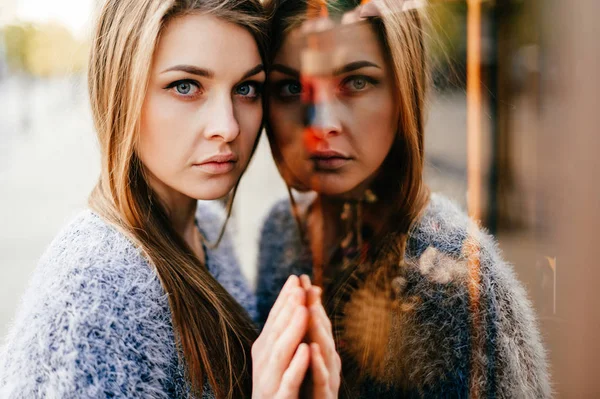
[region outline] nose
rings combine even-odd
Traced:
[[[311,128],[310,130],[319,138],[322,139],[340,134],[342,129],[340,120],[337,116],[333,105],[329,100],[322,103],[307,104],[306,115],[307,126]]]
[[[239,124],[236,117],[232,98],[229,93],[216,96],[212,101],[212,105],[208,114],[208,121],[204,133],[205,138],[211,140],[217,139],[226,142],[231,142],[239,135],[240,131]]]

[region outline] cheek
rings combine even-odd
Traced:
[[[190,141],[190,123],[194,118],[186,107],[169,100],[166,96],[157,95],[149,93],[142,109],[139,140],[137,148],[138,155],[146,167],[154,174],[158,176],[163,176],[181,167],[185,162],[185,158],[194,143]]]
[[[362,157],[369,166],[375,168],[379,167],[387,155],[392,145],[398,129],[398,114],[396,110],[395,102],[387,96],[382,95],[373,97],[362,106],[356,107],[353,113],[353,128],[358,134],[356,135],[357,149],[361,153]]]
[[[237,119],[240,130],[240,136],[235,140],[239,142],[239,145],[238,149],[248,156],[254,145],[261,127],[263,114],[262,106],[259,100],[258,102],[250,104],[243,104],[237,108]]]

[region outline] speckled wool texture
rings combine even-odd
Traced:
[[[552,395],[546,357],[531,304],[521,283],[517,280],[512,267],[503,260],[494,238],[478,227],[453,202],[438,194],[433,194],[422,217],[409,235],[405,257],[406,265],[399,270],[400,305],[393,310],[391,332],[386,353],[384,378],[366,377],[360,384],[353,398],[469,398],[477,391],[480,398],[548,398]],[[259,321],[264,322],[282,286],[290,274],[312,274],[310,251],[302,244],[288,199],[275,204],[264,224],[260,243],[257,294]],[[470,306],[468,262],[468,247],[473,244],[480,248],[480,299],[478,313],[480,340],[474,339],[473,316]]]
[[[131,241],[90,210],[78,215],[52,242],[37,266],[8,335],[0,351],[0,399],[131,398],[189,398],[189,386],[184,377],[184,367],[178,359],[167,296],[152,268]],[[207,266],[216,279],[243,305],[252,318],[256,320],[256,301],[242,274],[234,253],[230,238],[226,235],[217,250],[207,250]],[[223,209],[215,203],[200,202],[196,214],[200,228],[209,240],[216,240],[224,219]],[[214,397],[209,388],[205,389],[204,398]]]

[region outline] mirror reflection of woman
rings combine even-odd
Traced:
[[[298,191],[312,191],[315,195],[293,196],[275,205],[262,228],[257,295],[259,316],[264,320],[284,280],[291,274],[308,274],[323,283],[323,297],[342,361],[341,396],[353,398],[414,397],[502,397],[545,398],[551,395],[546,359],[532,307],[512,268],[502,259],[493,237],[477,227],[456,205],[441,195],[430,193],[423,182],[424,126],[427,84],[423,9],[402,7],[402,0],[373,0],[368,7],[358,8],[359,1],[327,1],[330,19],[341,21],[335,30],[315,29],[321,22],[305,22],[314,2],[274,0],[267,4],[273,8],[269,79],[267,129],[274,158],[287,186]],[[312,81],[305,71],[319,70]],[[321,56],[310,54],[306,51],[321,51]],[[306,64],[319,59],[320,65]]]
[[[330,339],[331,346],[301,343],[308,318],[307,298],[319,305],[317,291],[300,287],[300,280],[292,278],[282,298],[289,299],[283,309],[297,316],[291,323],[273,315],[273,328],[265,328],[256,345],[257,332],[251,319],[256,317],[256,300],[243,278],[229,236],[220,234],[227,217],[217,205],[197,200],[216,200],[234,190],[252,155],[263,120],[262,88],[265,80],[266,20],[259,0],[107,0],[102,8],[91,46],[89,70],[89,95],[101,153],[101,177],[90,198],[90,209],[82,212],[56,236],[40,261],[0,356],[0,398],[212,398],[296,398],[309,366],[318,382],[325,354],[336,356],[330,329],[321,335]],[[314,394],[322,394],[315,382]]]

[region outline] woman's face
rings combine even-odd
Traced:
[[[265,78],[265,74],[257,45],[251,34],[243,28],[208,15],[196,14],[175,18],[166,25],[156,48],[150,72],[149,84],[142,111],[141,128],[137,152],[144,165],[152,187],[164,198],[179,197],[210,200],[222,197],[231,190],[247,166],[262,120],[261,93]]]
[[[293,30],[288,34],[275,58],[269,76],[270,81],[269,98],[269,120],[273,136],[273,143],[281,156],[283,175],[289,181],[298,181],[302,185],[325,195],[352,197],[360,194],[367,188],[388,154],[393,143],[398,127],[398,107],[395,100],[394,74],[388,63],[376,34],[369,23],[360,23],[343,28],[343,32],[322,38],[322,50],[331,57],[326,66],[321,65],[319,78],[311,80],[311,92],[316,105],[309,108],[301,99],[302,92],[308,90],[300,84],[301,56],[305,43],[299,29]]]

